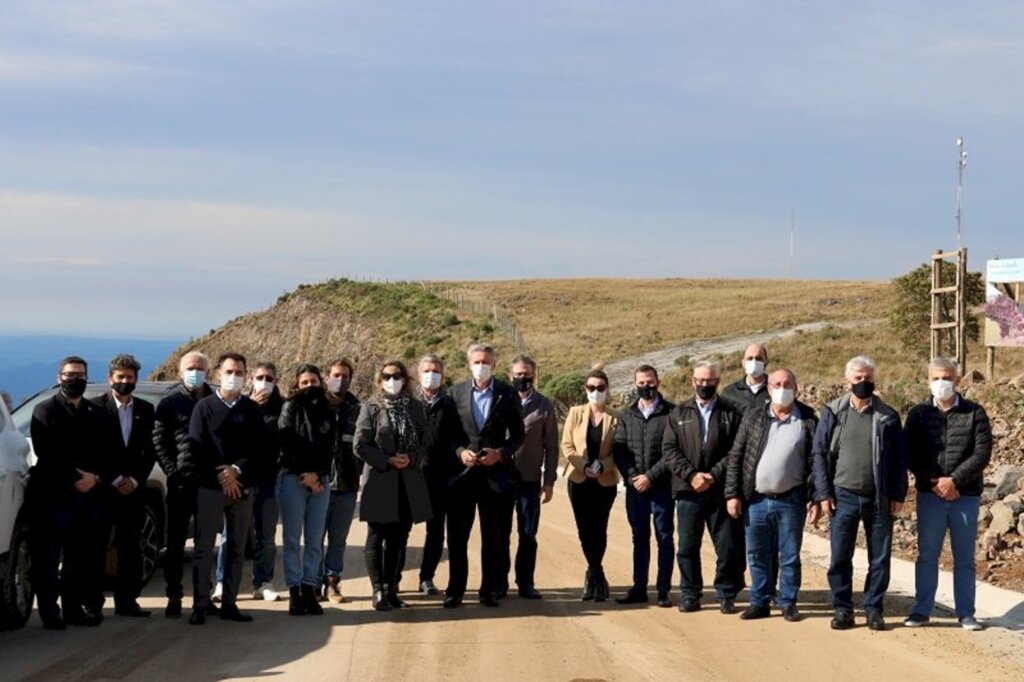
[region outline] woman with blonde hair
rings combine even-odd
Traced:
[[[617,418],[606,406],[609,390],[609,379],[600,366],[596,366],[585,378],[587,404],[575,406],[570,409],[563,428],[562,451],[567,461],[566,472],[569,476],[568,492],[583,552],[588,564],[581,600],[605,601],[609,595],[609,586],[602,566],[607,544],[607,528],[611,510],[616,496],[619,477],[613,458],[612,450]]]

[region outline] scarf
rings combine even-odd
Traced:
[[[419,435],[409,415],[410,396],[405,395],[394,397],[386,396],[382,397],[382,405],[388,416],[395,434],[395,443],[397,452],[412,455],[417,449],[419,442]]]

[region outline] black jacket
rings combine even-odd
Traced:
[[[770,403],[770,394],[767,385],[767,376],[765,376],[765,383],[757,393],[752,392],[746,381],[746,375],[737,381],[728,385],[721,395],[722,399],[729,403],[742,415],[755,406],[766,405]]]
[[[914,474],[917,491],[928,491],[932,489],[931,479],[952,476],[959,494],[971,496],[980,496],[984,485],[984,470],[990,460],[992,445],[991,427],[986,411],[978,404],[959,396],[958,403],[947,412],[941,411],[930,399],[911,408],[907,418],[904,431],[907,444],[909,467]]]
[[[170,485],[180,485],[195,482],[195,471],[188,469],[191,458],[188,453],[190,442],[188,436],[192,412],[200,399],[199,391],[189,391],[182,384],[173,392],[162,399],[156,408],[153,432],[154,450],[157,462],[166,475]],[[202,397],[210,395],[212,391],[209,385],[203,384]]]
[[[359,520],[377,523],[393,523],[410,520],[415,523],[428,520],[433,516],[425,477],[422,470],[426,447],[423,437],[426,429],[426,416],[421,403],[413,399],[409,403],[409,417],[417,434],[417,446],[413,452],[408,452],[411,462],[407,468],[400,470],[393,468],[387,460],[398,453],[396,434],[387,412],[376,399],[362,404],[356,428],[354,443],[355,454],[370,467],[361,495]],[[402,519],[401,508],[407,503],[410,519]]]
[[[701,430],[701,417],[695,396],[674,407],[670,414],[663,440],[663,456],[672,475],[671,484],[673,495],[677,497],[683,494],[694,494],[689,480],[698,472],[711,473],[716,483],[702,494],[721,493],[725,483],[728,454],[731,448],[742,416],[726,401],[719,399],[714,404],[709,422],[707,443],[703,444]]]
[[[518,471],[514,459],[515,453],[522,444],[525,433],[519,396],[512,387],[496,379],[492,379],[493,393],[491,409],[482,428],[478,429],[473,414],[472,379],[453,386],[450,393],[456,408],[465,438],[455,451],[458,457],[466,448],[478,454],[481,449],[487,447],[501,450],[502,460],[491,467],[475,466],[467,471],[461,460],[456,460],[455,469],[466,483],[485,481],[494,492],[510,492],[518,479]]]
[[[215,393],[200,400],[193,411],[190,423],[187,468],[196,472],[196,483],[201,487],[219,490],[218,471],[221,466],[233,466],[239,468],[242,487],[251,488],[258,484],[267,467],[266,459],[277,456],[272,450],[273,444],[268,436],[263,414],[258,405],[246,396],[239,396],[233,407],[228,408],[219,395]]]
[[[628,484],[631,479],[640,474],[647,474],[652,480],[654,489],[669,489],[671,485],[671,476],[667,462],[663,459],[662,442],[671,411],[675,408],[674,404],[668,401],[659,392],[659,400],[650,418],[645,418],[640,410],[638,399],[620,413],[614,438],[613,455],[616,465]]]
[[[426,417],[426,426],[425,439],[426,453],[423,468],[427,478],[433,482],[442,482],[456,475],[464,468],[456,454],[456,448],[465,445],[466,438],[463,432],[458,412],[449,392],[442,386],[434,403],[426,403],[421,394],[417,396],[423,406]]]
[[[724,492],[727,499],[739,498],[745,501],[750,499],[754,491],[757,468],[766,447],[772,421],[769,417],[769,407],[764,407],[756,410],[751,409],[744,415],[729,455]],[[797,400],[794,407],[802,421],[804,438],[803,443],[804,474],[803,478],[808,486],[812,485],[813,442],[818,420],[813,408]],[[812,492],[808,492],[808,499],[812,498]]]
[[[59,499],[79,494],[73,486],[81,477],[76,468],[101,476],[101,483],[89,492],[98,491],[111,480],[112,460],[104,447],[104,414],[99,406],[83,398],[76,409],[61,392],[52,397],[38,404],[33,411],[30,428],[33,449],[37,460],[30,473],[29,489],[48,499]]]
[[[333,433],[332,456],[329,487],[332,492],[358,492],[360,485],[362,464],[356,457],[353,450],[353,443],[357,419],[360,411],[360,402],[356,396],[347,391],[342,401],[332,404]]]
[[[92,400],[99,406],[104,417],[105,448],[111,461],[109,469],[113,478],[106,482],[111,483],[119,476],[134,478],[140,489],[144,489],[155,462],[153,431],[155,412],[153,405],[147,401],[136,397],[132,401],[132,425],[128,442],[126,446],[122,434],[116,398],[109,391]]]
[[[316,473],[326,477],[331,470],[333,444],[335,440],[335,424],[334,411],[329,404],[326,395],[314,399],[303,392],[284,402],[275,429],[280,449],[279,464],[281,469],[291,474]]]
[[[275,385],[267,401],[261,405],[257,404],[263,414],[266,437],[268,439],[267,448],[274,455],[267,458],[261,471],[256,474],[259,484],[265,486],[275,486],[278,470],[278,464],[281,442],[278,432],[278,424],[284,403],[284,399],[276,385]]]

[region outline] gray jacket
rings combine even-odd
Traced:
[[[522,481],[531,482],[543,481],[543,486],[553,486],[557,478],[557,472],[559,452],[558,429],[557,418],[554,407],[550,400],[538,392],[534,390],[529,399],[522,407],[525,435],[523,442],[513,456]]]

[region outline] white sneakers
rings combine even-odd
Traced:
[[[279,593],[273,589],[272,583],[265,583],[255,588],[253,595],[254,600],[274,601],[278,601],[280,597]]]
[[[223,591],[223,582],[217,582],[215,588],[211,597],[211,601],[215,603],[219,603],[222,601]]]

